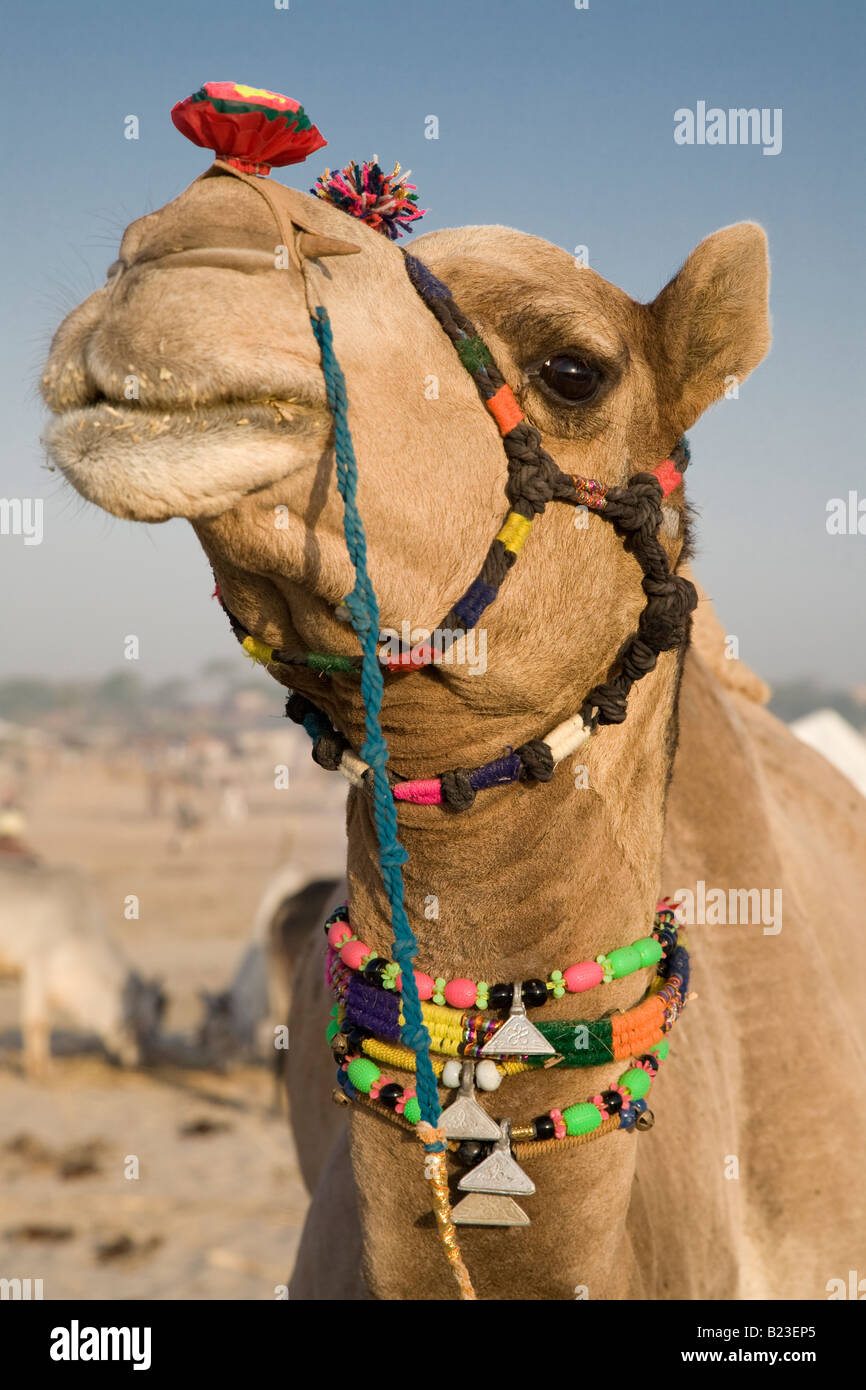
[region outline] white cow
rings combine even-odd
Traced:
[[[51,1018],[59,1013],[100,1038],[111,1059],[124,1065],[139,1065],[150,1041],[157,1035],[166,1000],[158,982],[143,980],[108,934],[106,922],[89,881],[76,870],[48,867],[28,859],[3,856],[0,866],[0,974],[21,979],[21,1026],[26,1070],[31,1079],[45,1075],[50,1059]]]

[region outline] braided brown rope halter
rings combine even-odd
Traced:
[[[544,448],[539,432],[525,419],[495,361],[471,321],[460,311],[447,287],[417,258],[404,254],[405,265],[414,288],[441,325],[501,429],[508,465],[505,493],[511,510],[501,531],[493,541],[475,581],[449,611],[437,630],[451,641],[474,626],[495,598],[521,547],[509,538],[516,525],[524,528],[554,500],[586,507],[610,522],[641,567],[646,601],[635,631],[623,642],[605,681],[590,689],[579,711],[586,732],[594,732],[599,725],[621,723],[626,717],[628,696],[634,684],[655,668],[660,653],[683,646],[698,595],[690,581],[672,571],[659,537],[663,497],[679,483],[691,457],[684,437],[655,472],[638,472],[621,488],[564,473]],[[452,810],[468,809],[479,789],[517,780],[543,782],[551,780],[557,760],[549,739],[535,738],[479,769],[454,769],[437,778],[442,794],[426,796],[405,795],[407,784],[391,778],[399,799],[443,802]],[[287,699],[286,715],[304,726],[313,741],[313,759],[326,769],[343,771],[356,785],[365,785],[368,768],[352,752],[347,739],[309,699],[295,692]],[[263,647],[226,608],[234,632],[251,653],[270,665],[305,665],[322,673],[358,670],[359,659],[311,654],[295,655]],[[399,658],[385,663],[394,671],[420,670],[434,659],[427,643]]]

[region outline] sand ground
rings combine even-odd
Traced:
[[[18,985],[0,982],[0,1276],[42,1279],[44,1298],[274,1299],[290,1274],[307,1205],[286,1116],[274,1108],[274,1085],[266,1065],[248,1065],[225,1075],[167,1066],[141,1072],[115,1069],[64,1020],[57,1020],[51,1076],[43,1084],[30,1083],[22,1073],[17,1026]],[[195,793],[205,818],[178,851],[171,815],[150,813],[145,772],[136,759],[98,758],[90,754],[54,760],[27,780],[28,841],[46,860],[79,865],[92,875],[115,935],[142,973],[162,975],[171,998],[167,1029],[190,1035],[198,1016],[197,990],[225,987],[247,936],[258,895],[269,875],[291,858],[314,874],[341,872],[343,786],[305,761],[295,756],[289,792],[274,789],[273,760],[264,755],[232,763],[250,808],[246,818],[230,824],[213,811],[217,800],[207,786]],[[125,920],[122,907],[128,894],[140,897],[140,919]]]

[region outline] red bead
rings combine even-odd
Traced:
[[[593,987],[601,983],[603,979],[603,967],[596,962],[586,961],[571,966],[563,972],[563,978],[567,989],[571,992],[580,992]]]
[[[328,931],[328,939],[331,946],[336,950],[351,937],[352,933],[351,929],[345,921],[337,921],[332,924]]]
[[[371,955],[371,948],[366,944],[357,940],[353,940],[341,947],[340,958],[346,966],[354,970],[360,970],[363,959]]]
[[[428,1000],[431,998],[435,988],[435,981],[428,975],[423,972],[415,970],[414,974],[418,990],[420,1000]]]
[[[477,986],[472,980],[465,978],[457,978],[447,983],[444,990],[445,999],[449,1005],[459,1008],[470,1008],[475,1004],[477,996]]]

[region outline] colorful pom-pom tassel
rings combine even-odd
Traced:
[[[310,191],[339,209],[363,221],[392,240],[396,240],[404,233],[414,230],[412,224],[421,218],[426,210],[417,208],[417,186],[408,183],[409,171],[401,174],[401,166],[397,162],[391,174],[386,174],[375,159],[360,165],[353,161],[339,171],[326,170]]]

